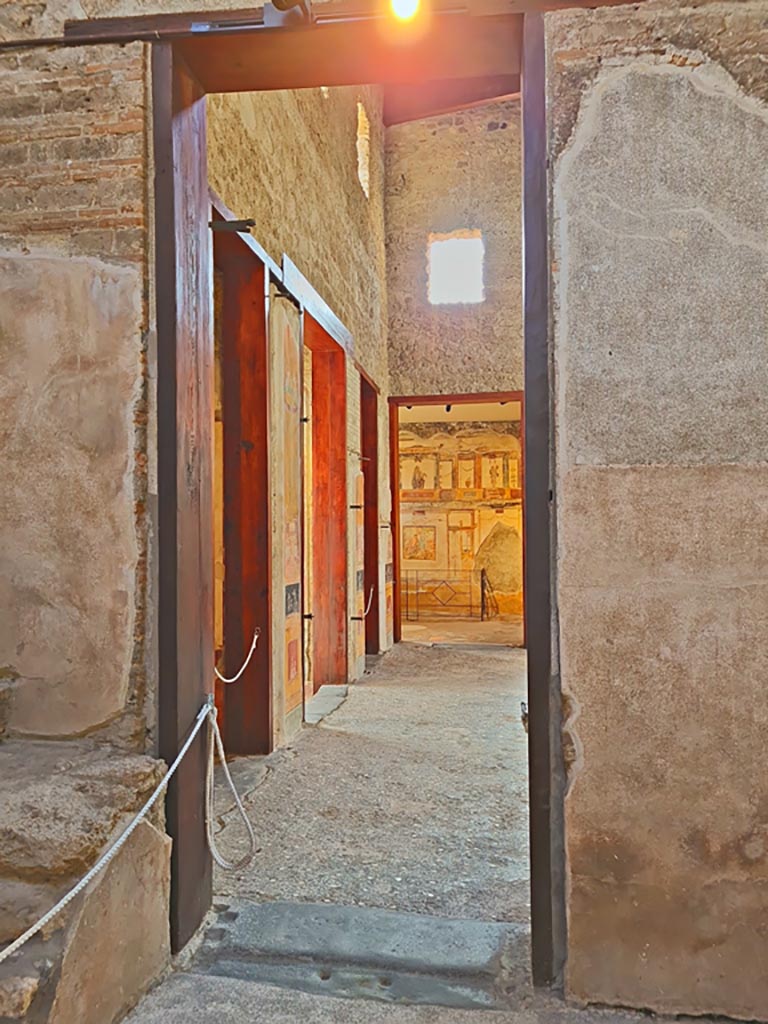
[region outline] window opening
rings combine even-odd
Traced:
[[[427,260],[428,264],[428,298],[432,305],[481,303],[485,300],[483,275],[485,247],[481,231],[464,229],[445,234],[430,234],[428,240]]]
[[[370,123],[364,105],[358,101],[357,108],[358,115],[357,122],[357,151],[358,179],[366,198],[370,198]]]

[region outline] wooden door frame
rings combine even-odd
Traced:
[[[362,372],[360,378],[361,444],[362,469],[364,478],[364,599],[367,612],[365,619],[365,649],[367,655],[378,655],[381,649],[379,569],[379,469],[378,448],[379,391]]]
[[[174,760],[213,684],[213,494],[212,479],[213,417],[212,245],[210,237],[206,150],[206,111],[203,93],[169,43],[152,47],[153,136],[155,169],[155,281],[158,348],[157,371],[158,555],[158,712],[159,755],[168,763]],[[166,824],[173,841],[171,856],[170,930],[172,951],[182,948],[195,933],[210,906],[212,894],[211,858],[207,846],[203,796],[206,776],[206,738],[202,730],[167,788]]]
[[[565,783],[562,743],[560,676],[553,671],[553,652],[558,641],[553,621],[553,555],[556,517],[553,465],[553,389],[550,344],[551,335],[549,205],[545,31],[543,14],[535,13],[524,16],[522,65],[523,213],[525,433],[524,511],[526,527],[525,566],[525,618],[528,671],[529,757],[529,833],[531,878],[532,961],[534,985],[561,984],[567,952],[567,931],[565,897],[564,811]]]
[[[271,510],[269,496],[269,443],[268,420],[269,369],[267,317],[271,260],[255,245],[249,244],[244,235],[228,230],[213,230],[213,266],[222,272],[221,358],[224,442],[224,538],[225,560],[224,598],[225,676],[236,676],[249,650],[256,627],[261,635],[252,657],[240,680],[225,686],[224,738],[227,752],[238,755],[269,754],[273,747],[270,623],[271,619]],[[234,216],[217,195],[211,193],[212,221],[232,221]]]
[[[205,412],[213,419],[212,363],[205,335],[210,302],[199,272],[209,245],[206,207],[199,186],[206,167],[204,94],[174,51],[174,42],[159,42],[156,30],[147,30],[152,52],[158,362],[159,684],[160,755],[171,760],[209,689],[212,666],[212,558],[202,557],[212,536],[210,458]],[[529,684],[529,763],[533,981],[546,986],[560,979],[565,950],[562,753],[560,747],[559,679],[551,673],[553,648],[551,550],[555,516],[551,464],[551,412],[548,209],[543,15],[529,11],[524,14],[522,59],[524,308],[525,324],[525,519],[526,523],[525,610]],[[175,950],[187,942],[210,904],[211,873],[202,820],[203,756],[201,740],[193,749],[168,793],[168,829],[174,840],[170,929]],[[396,406],[390,405],[391,459],[397,455]],[[187,300],[191,291],[197,291],[196,320]],[[193,265],[182,257],[191,247],[197,257]],[[393,506],[393,543],[399,531]],[[199,188],[184,192],[191,181]]]
[[[308,596],[313,618],[313,689],[315,693],[323,685],[345,683],[349,678],[348,653],[349,615],[348,592],[348,519],[346,403],[346,354],[338,343],[314,316],[304,309],[303,322],[303,344],[312,354],[312,432],[313,482],[312,549],[314,594]],[[323,601],[318,600],[317,588],[323,580],[328,588]]]
[[[392,517],[393,585],[393,635],[395,643],[402,640],[402,600],[400,584],[402,560],[401,543],[401,525],[399,491],[399,409],[404,406],[437,406],[508,402],[519,402],[521,406],[521,460],[524,476],[525,424],[525,400],[523,391],[515,391],[389,396],[390,452],[390,482]],[[523,508],[523,564],[525,567],[526,530],[525,512]],[[526,602],[524,588],[524,608]]]

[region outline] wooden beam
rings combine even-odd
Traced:
[[[258,258],[244,237],[223,232],[214,233],[214,259],[222,273],[223,296],[221,332],[224,437],[224,535],[225,557],[224,605],[225,675],[234,676],[248,653],[256,627],[262,633],[250,663],[240,679],[226,687],[225,741],[229,753],[243,755],[270,753],[272,746],[271,624],[270,509],[268,475],[268,350],[266,308],[267,265]]]
[[[65,21],[63,36],[59,39],[27,40],[9,45],[34,42],[78,45],[92,43],[143,41],[148,42],[172,41],[191,36],[210,38],[220,33],[233,37],[240,32],[249,32],[265,27],[263,7],[228,10],[216,10],[87,19],[72,19]],[[431,15],[464,13],[479,17],[494,15],[522,15],[535,12],[574,9],[590,9],[607,6],[633,6],[646,0],[435,0],[430,6]],[[385,0],[330,0],[315,6],[314,13],[316,25],[325,25],[338,21],[356,21],[362,19],[383,21],[389,18]]]
[[[516,97],[520,90],[520,75],[503,75],[478,78],[448,80],[411,85],[393,84],[384,87],[383,117],[385,125],[390,126],[486,105],[494,101]]]
[[[520,56],[521,18],[514,15],[476,17],[465,14],[434,16],[427,32],[417,34],[394,31],[390,22],[371,19],[322,23],[309,27],[195,35],[180,40],[175,44],[207,92],[219,93],[378,83],[414,83],[443,79],[518,75]]]
[[[395,643],[400,642],[402,638],[401,605],[401,556],[400,504],[399,433],[399,411],[397,399],[389,399],[389,439],[390,461],[391,515],[392,549],[393,557],[393,638]]]
[[[310,282],[287,255],[282,256],[282,282],[285,289],[326,333],[328,337],[328,344],[336,343],[345,352],[351,355],[354,349],[352,334],[343,323]],[[322,344],[322,335],[315,332],[313,336],[316,345]]]
[[[559,712],[552,698],[552,646],[550,538],[553,520],[550,468],[551,425],[550,420],[549,327],[549,272],[546,87],[544,22],[542,15],[526,15],[524,31],[524,58],[522,86],[523,164],[525,439],[524,513],[526,528],[524,607],[528,662],[530,848],[533,982],[538,986],[551,985],[558,977],[562,963],[555,950],[556,921],[564,918],[555,896],[552,816],[555,812],[552,744],[559,744]],[[557,886],[562,900],[562,878]]]
[[[361,375],[361,450],[364,481],[364,593],[365,607],[369,608],[365,623],[365,633],[366,653],[372,655],[378,654],[380,650],[380,619],[379,615],[380,599],[379,576],[379,493],[378,466],[378,393]]]
[[[504,392],[481,392],[438,395],[390,396],[389,403],[399,406],[414,406],[460,404],[476,404],[487,403],[516,402],[522,401],[523,391],[506,391]]]
[[[159,716],[159,755],[169,763],[176,756],[213,684],[213,538],[212,431],[214,411],[212,305],[212,272],[206,156],[206,107],[201,89],[167,44],[152,48],[152,74],[154,126],[158,388]],[[204,815],[206,736],[202,730],[170,784],[166,804],[167,828],[173,840],[171,867],[171,942],[174,952],[184,946],[198,928],[211,904],[211,860],[207,845]]]

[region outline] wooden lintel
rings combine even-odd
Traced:
[[[389,396],[390,405],[399,406],[413,406],[459,404],[503,403],[510,402],[520,402],[523,398],[523,391],[490,392],[462,393],[458,394],[403,396]]]
[[[384,88],[383,121],[389,126],[469,109],[501,100],[519,96],[520,86],[519,74],[447,80],[411,85],[392,84]]]
[[[353,355],[354,350],[353,337],[351,333],[310,282],[285,253],[282,260],[282,282],[285,289],[322,328],[329,336],[329,342],[336,342],[348,355]]]
[[[63,38],[57,41],[76,45],[90,42],[173,41],[187,36],[210,37],[221,34],[230,36],[264,27],[263,7],[227,10],[213,10],[87,19],[73,19],[65,21]],[[429,6],[432,14],[450,14],[461,12],[481,17],[491,15],[522,15],[526,13],[572,9],[635,5],[646,0],[434,0]],[[386,0],[330,0],[314,7],[315,24],[322,25],[341,20],[377,19],[382,20],[388,17]]]
[[[445,79],[515,75],[519,74],[522,19],[516,15],[476,17],[465,14],[434,16],[425,32],[397,31],[389,22],[373,19],[321,23],[308,27],[285,29],[265,29],[234,33],[201,34],[180,39],[175,45],[207,93],[223,93],[380,83],[415,83]]]

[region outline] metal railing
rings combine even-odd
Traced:
[[[481,572],[477,570],[458,570],[444,572],[431,570],[407,570],[403,573],[401,598],[405,621],[413,622],[431,619],[449,618],[480,619],[483,613],[483,602]]]

